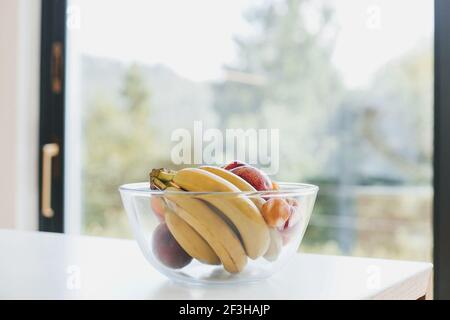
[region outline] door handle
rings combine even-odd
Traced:
[[[42,186],[41,211],[43,216],[47,218],[53,218],[54,212],[51,206],[52,190],[51,192],[52,178],[52,158],[59,154],[59,145],[55,143],[51,143],[43,145],[42,174]]]
[[[62,70],[63,46],[61,42],[53,42],[52,44],[52,48],[51,71],[51,84],[52,92],[56,94],[60,94],[62,87]]]

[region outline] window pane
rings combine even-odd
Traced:
[[[68,89],[67,98],[68,174],[66,196],[68,230],[87,234],[123,237],[131,236],[117,190],[119,184],[145,180],[150,169],[156,167],[178,168],[171,160],[172,132],[183,127],[193,133],[196,121],[203,129],[256,128],[279,128],[279,168],[273,178],[282,181],[303,181],[318,184],[321,190],[301,251],[308,252],[427,260],[431,259],[432,161],[433,1],[379,0],[316,1],[294,0],[212,2],[204,0],[182,1],[138,1],[70,0],[68,14]]]

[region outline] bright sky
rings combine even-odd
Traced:
[[[69,5],[75,14],[80,13],[79,28],[69,28],[69,45],[84,53],[112,58],[127,62],[136,61],[147,64],[162,63],[169,66],[179,74],[190,79],[199,81],[215,79],[221,76],[222,66],[233,61],[235,54],[233,35],[248,32],[249,27],[241,15],[250,4],[262,1],[239,0],[222,1],[202,0],[166,0],[162,1],[150,0],[70,0]],[[364,85],[378,68],[390,60],[415,47],[425,38],[433,36],[433,0],[335,0],[329,2],[335,7],[339,26],[339,31],[333,61],[340,70],[347,85],[353,87]]]

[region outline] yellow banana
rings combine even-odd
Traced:
[[[179,217],[185,221],[199,234],[204,238],[217,255],[227,271],[231,273],[236,273],[242,271],[246,265],[247,261],[247,257],[244,249],[238,237],[224,220],[218,215],[203,201],[188,196],[172,194],[168,193],[165,197],[168,199],[171,206]],[[175,191],[176,189],[169,187],[166,191]]]
[[[170,231],[181,247],[192,257],[204,263],[209,264],[216,265],[220,264],[220,260],[211,247],[191,226],[170,209],[166,209],[165,214],[165,220]]]
[[[238,196],[208,194],[210,195],[198,195],[197,198],[204,200],[211,204],[222,212],[234,225],[239,232],[248,256],[253,259],[256,259],[264,254],[269,247],[270,241],[269,229],[255,204],[247,198]],[[241,192],[236,186],[224,179],[214,174],[204,170],[193,168],[186,168],[177,172],[173,178],[173,182],[184,190],[196,192]]]
[[[220,167],[210,166],[201,166],[200,169],[208,171],[221,177],[228,181],[237,187],[242,191],[257,192],[257,190],[245,180],[233,173]],[[265,254],[264,253],[264,258],[269,261],[275,261],[278,257],[281,251],[282,247],[282,241],[281,236],[277,230],[270,229],[270,236],[271,240],[267,250]],[[261,211],[263,204],[264,206],[265,200],[261,197],[255,196],[250,197],[250,199],[258,208]]]
[[[203,166],[199,168],[201,169],[210,172],[226,180],[236,186],[240,191],[249,192],[257,192],[257,190],[250,184],[239,176],[229,171],[219,167],[211,166]],[[258,208],[260,211],[266,200],[258,196],[253,196],[249,198]]]

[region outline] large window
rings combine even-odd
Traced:
[[[273,178],[285,181],[306,181],[318,184],[321,189],[311,223],[300,251],[309,252],[425,260],[431,260],[432,242],[431,224],[432,218],[433,39],[434,9],[432,1],[380,0],[314,1],[296,0],[249,1],[127,1],[69,0],[68,4],[66,110],[66,188],[65,192],[66,230],[101,236],[130,237],[130,232],[116,188],[122,183],[145,180],[152,167],[175,167],[170,158],[172,132],[180,127],[193,131],[195,121],[201,121],[203,128],[276,128],[280,130],[280,168]]]
[[[450,187],[450,95],[447,90],[450,72],[450,3],[446,0],[423,1],[351,0],[272,0],[225,3],[166,1],[42,0],[39,166],[39,230],[106,236],[129,237],[130,233],[121,208],[116,187],[123,182],[145,179],[150,167],[174,166],[169,154],[175,144],[170,138],[176,129],[184,128],[195,132],[195,125],[219,129],[274,128],[280,130],[280,168],[273,177],[280,180],[315,182],[321,187],[317,208],[300,251],[428,260],[433,246],[435,298],[450,298],[450,199],[447,194]]]

